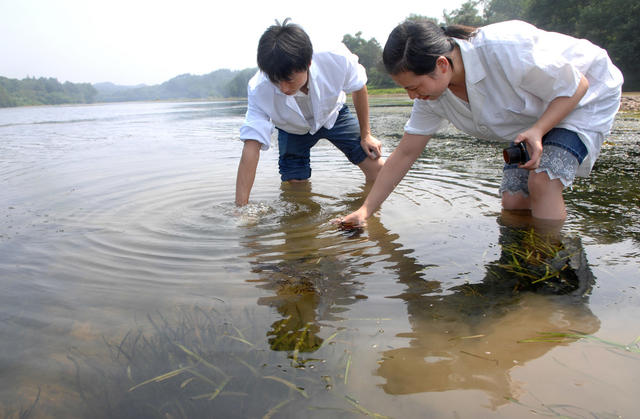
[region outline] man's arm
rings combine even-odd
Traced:
[[[361,145],[368,157],[375,160],[381,156],[381,142],[371,135],[370,128],[369,115],[368,94],[366,85],[359,90],[352,92],[352,98],[360,127],[361,137]]]
[[[260,155],[261,143],[255,140],[245,140],[244,143],[242,154],[238,168],[236,183],[236,189],[235,202],[237,206],[243,206],[248,203],[249,197],[255,178],[256,170]]]

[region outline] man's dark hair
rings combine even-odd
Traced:
[[[268,77],[274,83],[289,80],[293,73],[305,71],[310,67],[313,51],[311,42],[305,31],[298,25],[290,23],[288,17],[281,25],[276,19],[276,25],[271,26],[264,32],[259,41],[257,57],[258,66]]]

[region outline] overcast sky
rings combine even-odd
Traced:
[[[161,0],[0,0],[0,76],[21,79],[27,77],[53,77],[61,81],[97,83],[106,81],[125,85],[161,83],[179,74],[205,74],[221,68],[236,70],[256,66],[256,49],[259,36],[277,19],[291,18],[308,32],[314,45],[341,41],[343,35],[360,31],[365,39],[375,38],[383,46],[391,30],[411,13],[442,19],[443,10],[451,11],[459,7],[465,0],[436,1],[424,0],[391,1],[382,7],[374,6],[375,1],[329,0],[311,2],[236,0],[185,0],[168,2]]]

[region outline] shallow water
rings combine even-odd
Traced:
[[[355,417],[359,416],[513,418],[544,414],[571,417],[635,417],[640,360],[637,349],[640,251],[640,122],[621,113],[591,177],[579,180],[566,195],[569,218],[558,234],[549,239],[540,225],[532,236],[527,215],[501,214],[498,190],[501,173],[501,146],[470,138],[451,128],[431,142],[414,167],[363,231],[339,231],[330,221],[357,208],[367,192],[361,173],[323,140],[312,151],[313,178],[308,185],[280,185],[276,149],[262,153],[250,205],[239,210],[233,205],[236,169],[241,146],[236,136],[246,108],[243,102],[144,103],[0,109],[0,417],[211,417]],[[397,143],[411,108],[404,106],[374,106],[371,111],[372,127],[388,155]],[[558,277],[532,284],[526,275],[537,275],[559,265]],[[523,250],[538,256],[519,267],[512,263]],[[539,258],[544,245],[557,250],[553,257]]]

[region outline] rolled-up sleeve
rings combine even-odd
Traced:
[[[271,136],[274,126],[267,114],[254,104],[250,97],[244,122],[240,129],[240,140],[244,141],[249,140],[256,140],[262,144],[261,149],[266,150],[270,149]]]
[[[446,123],[444,118],[432,112],[426,101],[420,100],[416,100],[415,99],[410,118],[405,125],[404,130],[407,134],[422,135],[433,135]]]
[[[359,63],[358,56],[352,53],[344,46],[345,51],[346,65],[346,73],[343,88],[344,92],[348,94],[361,89],[364,87],[367,81],[366,69]]]

